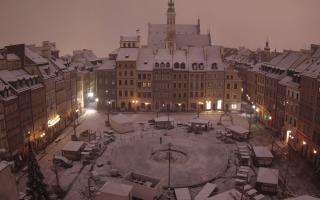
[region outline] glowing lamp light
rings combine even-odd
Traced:
[[[308,144],[304,141],[301,143],[304,145]]]
[[[199,105],[203,105],[205,103],[202,102],[198,102]]]
[[[53,119],[49,120],[48,121],[48,127],[51,127],[58,123],[60,120],[60,115],[56,115]]]
[[[313,151],[314,154],[317,154],[317,150],[315,148]]]
[[[273,117],[269,116],[269,120],[272,120],[272,118]]]
[[[94,93],[92,92],[90,92],[86,95],[90,98],[92,98],[94,95]]]
[[[256,112],[259,112],[260,111],[259,108],[256,108]]]
[[[255,109],[257,107],[254,105],[252,105],[252,108]]]
[[[95,101],[98,102],[99,102],[99,98],[96,98]]]
[[[179,108],[182,104],[180,103],[178,103]]]

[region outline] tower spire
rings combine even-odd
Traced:
[[[176,44],[176,37],[175,22],[175,18],[176,14],[175,11],[174,2],[173,0],[169,0],[168,4],[167,17],[167,33],[166,44],[166,48],[169,48],[171,51],[172,52],[174,48],[175,50]]]

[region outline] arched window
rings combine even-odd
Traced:
[[[192,69],[195,70],[197,70],[198,65],[196,64],[198,63],[193,63],[192,65]]]
[[[162,62],[160,65],[161,68],[164,68],[165,67],[165,63]]]
[[[166,64],[167,69],[168,68],[170,68],[170,63],[168,61]]]
[[[204,65],[205,64],[201,63],[199,65],[199,70],[204,70]]]
[[[174,68],[178,69],[179,67],[179,63],[175,62],[177,63],[174,63]]]
[[[159,67],[159,63],[157,61],[155,64],[156,69],[157,68]]]
[[[212,63],[211,68],[212,70],[216,70],[218,67],[217,68],[217,63]]]
[[[186,67],[185,63],[183,63],[185,62],[181,63],[180,67],[181,69],[185,69]]]

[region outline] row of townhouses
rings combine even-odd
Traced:
[[[40,149],[47,143],[55,139],[66,126],[71,123],[77,114],[78,107],[77,100],[77,74],[75,70],[68,66],[68,63],[59,58],[59,50],[56,49],[55,43],[51,43],[46,41],[40,46],[19,44],[7,46],[1,50],[0,57],[0,147],[6,155],[14,159],[17,164],[23,159],[24,151],[26,144],[29,138],[37,150]]]
[[[239,53],[225,58],[238,69],[239,75],[243,81],[243,96],[253,107],[257,116],[264,124],[278,133],[287,144],[311,161],[318,167],[320,166],[320,69],[320,46],[312,44],[309,50],[294,51],[288,50],[281,53],[275,53],[266,60],[257,63],[254,59],[253,53],[247,50],[239,51]]]
[[[200,20],[195,24],[176,24],[174,2],[170,1],[168,5],[166,24],[148,24],[148,34],[147,45],[141,45],[139,33],[137,36],[120,36],[120,47],[111,53],[108,59],[102,60],[102,64],[94,68],[96,72],[96,80],[97,84],[95,96],[99,107],[107,108],[120,111],[179,111],[224,110],[237,111],[241,109],[241,94],[242,82],[238,75],[238,72],[231,66],[225,63],[222,58],[225,52],[223,47],[212,45],[210,33],[206,34],[201,34],[200,29]],[[92,92],[88,92],[86,98],[92,97]]]

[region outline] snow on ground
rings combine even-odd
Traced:
[[[60,169],[59,174],[63,187],[69,189],[67,194],[64,200],[83,199],[88,199],[89,194],[88,185],[93,186],[91,194],[93,195],[106,181],[112,181],[121,182],[121,178],[127,172],[131,170],[135,170],[166,178],[166,170],[167,162],[160,153],[159,157],[163,159],[158,162],[151,158],[151,152],[164,147],[168,142],[172,143],[174,147],[186,154],[188,158],[183,158],[181,162],[173,163],[172,175],[175,181],[200,183],[203,180],[208,180],[215,179],[210,182],[217,184],[218,188],[217,193],[233,189],[235,184],[234,180],[238,163],[234,151],[236,147],[233,140],[219,140],[215,131],[210,131],[201,135],[196,135],[192,133],[187,133],[185,127],[176,127],[171,130],[157,130],[148,125],[147,121],[156,117],[156,113],[127,113],[125,115],[134,121],[135,132],[123,134],[115,134],[116,139],[114,143],[109,144],[103,153],[97,160],[93,160],[93,167],[87,166],[82,169],[82,164],[77,161],[72,169]],[[310,166],[302,159],[298,156],[292,156],[289,167],[287,160],[281,157],[276,157],[272,167],[279,169],[280,177],[284,177],[287,171],[288,188],[296,195],[307,194],[319,194],[319,181],[313,175]],[[73,132],[72,128],[67,128],[61,136],[63,139],[57,144],[53,144],[48,147],[46,152],[39,161],[39,163],[48,183],[51,184],[55,182],[54,174],[51,169],[53,154],[58,154],[64,145],[70,140],[70,136]],[[77,134],[89,129],[102,136],[107,128],[105,125],[106,115],[102,112],[98,112],[92,109],[88,109],[80,119],[80,124],[77,128]],[[253,124],[251,138],[248,142],[252,145],[258,145],[270,147],[273,139],[271,131],[258,124]],[[223,126],[216,125],[220,117],[220,113],[202,113],[199,118],[210,120],[214,126],[215,130],[223,130]],[[177,122],[188,122],[197,116],[193,113],[170,113],[170,116]],[[249,127],[247,118],[243,115],[233,114],[233,118],[234,124],[247,128]],[[257,167],[250,171],[250,178],[249,182],[253,185],[256,178]],[[189,188],[193,198],[201,189],[201,186]],[[116,178],[112,177],[110,173],[113,168],[118,169],[121,176]],[[24,191],[25,176],[20,177],[19,191]],[[224,117],[222,123],[225,125],[231,125],[231,121],[228,117]],[[274,200],[283,199],[280,194],[271,198]],[[158,116],[167,116],[164,112]],[[162,138],[162,145],[160,145],[160,135]],[[183,172],[189,176],[182,176]],[[180,154],[176,156],[180,159]]]

